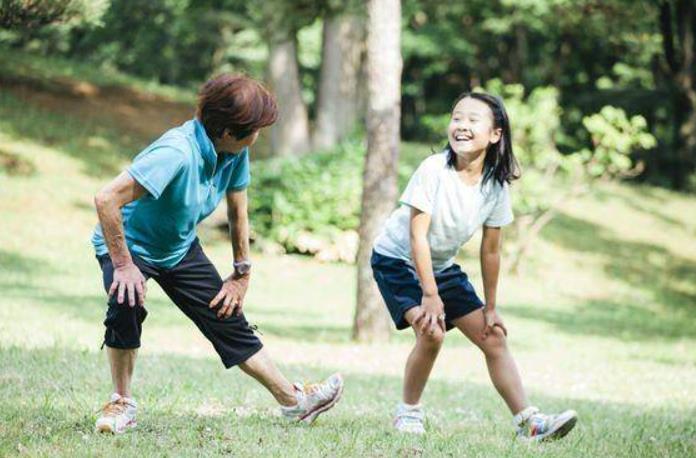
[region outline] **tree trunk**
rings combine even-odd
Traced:
[[[279,116],[277,121],[270,129],[272,155],[276,156],[297,155],[310,151],[309,125],[307,108],[302,98],[295,39],[294,33],[289,34],[269,40],[268,80],[278,102]]]
[[[363,21],[356,16],[346,14],[326,18],[323,27],[322,55],[314,144],[315,148],[322,149],[331,148],[353,131],[359,119],[359,98],[358,89],[361,67],[361,57],[363,50]]]
[[[696,13],[696,7],[691,0],[676,0],[671,2],[664,0],[660,3],[660,29],[662,37],[664,56],[667,66],[667,71],[677,92],[675,99],[676,125],[674,129],[676,139],[674,146],[677,150],[676,158],[676,166],[671,169],[673,185],[678,188],[684,188],[689,175],[696,169]]]
[[[400,83],[402,67],[400,48],[401,7],[400,0],[368,0],[367,70],[368,74],[367,128],[368,144],[363,180],[362,209],[360,227],[360,243],[358,253],[358,286],[356,311],[354,320],[353,337],[360,341],[386,340],[389,335],[389,319],[373,278],[369,261],[374,239],[394,206],[397,190],[396,181],[400,134]]]

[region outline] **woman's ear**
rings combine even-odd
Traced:
[[[492,144],[497,144],[500,140],[502,136],[502,129],[500,128],[494,128],[492,130],[490,142]]]

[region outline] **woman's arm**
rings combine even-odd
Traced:
[[[108,294],[111,295],[118,291],[117,299],[119,303],[123,303],[127,292],[129,305],[134,307],[136,300],[136,291],[139,305],[143,305],[146,291],[145,280],[142,274],[132,260],[125,241],[124,229],[122,221],[121,209],[124,205],[140,198],[147,192],[128,172],[123,172],[97,193],[94,199],[95,205],[105,241],[114,267],[114,278]]]
[[[484,314],[486,318],[486,326],[484,330],[484,336],[493,331],[493,326],[499,326],[507,336],[507,331],[501,319],[497,314],[496,309],[496,302],[497,288],[500,266],[501,228],[484,226],[480,252],[481,269],[483,281],[485,302]]]
[[[247,190],[245,189],[240,191],[231,191],[226,194],[229,230],[235,262],[247,261],[249,256],[249,231]],[[218,318],[225,319],[233,314],[240,315],[242,312],[244,299],[249,285],[250,272],[238,276],[234,271],[223,283],[222,288],[209,304],[210,308],[218,308],[217,314]]]
[[[229,225],[229,232],[233,249],[234,261],[244,261],[249,259],[249,233],[248,204],[247,191],[245,189],[240,191],[227,192],[227,213]]]
[[[412,207],[410,222],[410,237],[412,256],[416,271],[420,281],[423,294],[420,313],[412,324],[422,321],[420,330],[423,334],[427,329],[432,334],[438,324],[445,332],[444,309],[444,304],[439,296],[433,270],[430,248],[427,238],[427,234],[431,220],[430,215]]]

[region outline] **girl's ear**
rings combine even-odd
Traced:
[[[491,144],[495,144],[499,142],[502,136],[502,129],[500,128],[493,128],[492,131],[490,142]]]

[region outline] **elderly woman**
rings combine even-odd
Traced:
[[[137,156],[129,167],[101,190],[94,198],[99,220],[92,238],[108,298],[104,339],[110,364],[114,391],[96,422],[97,431],[121,433],[135,426],[137,405],[131,393],[131,381],[144,320],[147,315],[145,304],[147,279],[153,278],[169,297],[196,325],[213,346],[227,369],[237,365],[267,388],[280,405],[284,417],[309,423],[337,402],[342,392],[343,381],[337,373],[321,383],[311,385],[291,384],[273,364],[242,313],[243,300],[249,283],[252,265],[249,260],[247,200],[246,189],[250,180],[249,149],[255,142],[261,129],[274,123],[278,116],[275,99],[261,84],[245,76],[224,74],[207,82],[201,89],[195,118],[166,132]],[[215,209],[224,196],[227,202],[234,261],[232,274],[224,280],[204,253],[196,235],[196,226]]]

